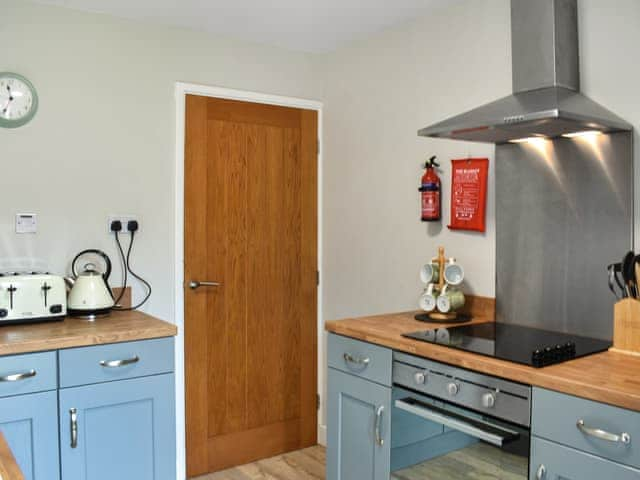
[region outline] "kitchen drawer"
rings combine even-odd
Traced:
[[[532,437],[529,480],[536,480],[540,479],[549,480],[637,480],[640,476],[640,470],[620,464],[544,440]]]
[[[640,413],[534,387],[532,417],[532,431],[533,435],[547,439],[624,464],[640,468]],[[583,432],[576,426],[579,420],[583,421],[585,427],[603,430],[618,435],[626,432],[630,437],[630,443],[614,442],[601,439]]]
[[[77,348],[60,351],[60,387],[63,388],[158,374],[163,373],[174,372],[174,338],[165,338]]]
[[[0,357],[0,397],[16,395],[57,389],[57,366],[56,351],[51,352],[33,353]]]
[[[391,386],[392,359],[392,350],[368,343],[333,334],[329,334],[328,339],[328,365],[339,370],[382,384],[386,386]]]

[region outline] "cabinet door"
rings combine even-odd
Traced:
[[[147,480],[176,480],[174,382],[173,374],[160,375],[65,389],[60,390],[60,430],[62,473],[63,480],[105,480],[124,479]]]
[[[328,372],[328,438],[327,461],[327,480],[388,480],[390,473],[390,439],[391,389],[329,367]]]
[[[0,398],[0,428],[22,471],[26,480],[56,480],[60,478],[60,472],[58,456],[58,427],[57,396],[55,391]]]
[[[637,480],[640,476],[640,471],[631,467],[618,464],[602,458],[541,439],[532,437],[530,468],[530,480],[581,480],[596,479],[619,480]]]

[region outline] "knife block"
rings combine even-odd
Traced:
[[[617,302],[614,306],[614,332],[613,347],[611,350],[630,354],[640,355],[640,300],[630,298],[626,298]]]

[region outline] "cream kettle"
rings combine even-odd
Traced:
[[[66,276],[65,280],[70,290],[67,299],[67,310],[70,315],[92,319],[109,314],[115,303],[111,289],[108,283],[112,265],[108,256],[100,250],[91,249],[80,252],[72,262],[73,279]],[[83,265],[81,273],[77,267],[81,258],[89,254],[95,254],[105,262],[105,272],[98,271],[96,264],[89,262]]]

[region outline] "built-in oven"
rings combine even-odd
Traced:
[[[530,444],[530,414],[531,390],[530,386],[396,352],[393,365],[392,458],[393,478],[405,479],[458,480],[480,479],[487,480],[524,480],[528,478]]]

